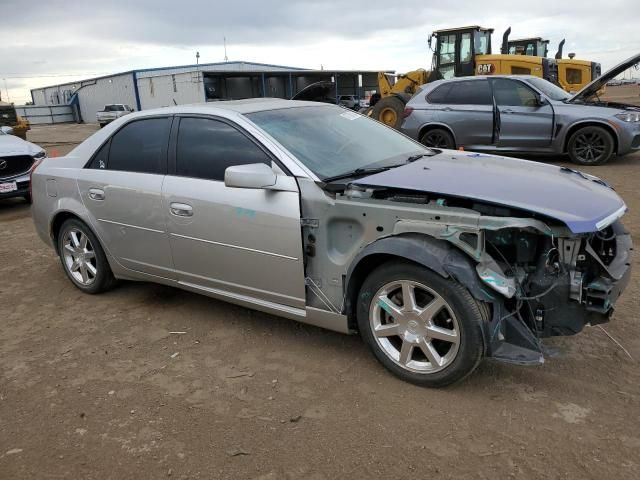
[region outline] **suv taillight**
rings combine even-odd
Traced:
[[[403,113],[403,118],[407,118],[412,113],[414,109],[410,107],[405,107]]]

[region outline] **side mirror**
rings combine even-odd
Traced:
[[[537,104],[539,106],[543,106],[548,104],[548,100],[546,98],[539,94],[536,94]]]
[[[8,126],[2,126],[0,129],[2,132],[8,135],[13,135],[14,133],[14,131],[12,127]]]
[[[226,169],[224,178],[225,182],[225,186],[237,188],[262,189],[275,186],[277,181],[277,176],[270,166],[263,163],[250,164],[231,166]]]

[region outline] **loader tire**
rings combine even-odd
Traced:
[[[392,128],[399,129],[402,123],[405,104],[403,100],[396,96],[389,96],[381,99],[377,102],[373,108],[371,117],[379,121]]]

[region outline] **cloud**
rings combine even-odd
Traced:
[[[223,61],[223,37],[227,38],[229,59],[318,68],[321,64],[328,68],[389,69],[404,71],[420,67],[429,68],[431,54],[427,47],[427,39],[432,30],[472,24],[494,27],[494,52],[498,49],[502,33],[507,26],[512,25],[512,37],[543,36],[551,40],[550,54],[554,53],[560,39],[566,38],[565,52],[575,51],[579,57],[601,62],[606,69],[640,50],[635,21],[640,15],[640,4],[635,0],[609,0],[606,5],[594,0],[583,0],[579,5],[547,0],[540,0],[523,9],[509,1],[497,0],[482,2],[463,0],[424,5],[413,2],[319,0],[315,1],[259,0],[227,1],[195,0],[179,2],[164,0],[61,1],[34,2],[27,8],[22,0],[3,0],[3,27],[0,31],[0,78],[6,78],[12,96],[28,97],[28,88],[86,77],[90,74],[194,62],[196,49],[201,53],[201,62]],[[53,73],[79,77],[42,77]]]

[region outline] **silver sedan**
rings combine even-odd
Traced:
[[[541,364],[543,356],[540,338],[577,333],[588,323],[608,322],[613,306],[629,280],[631,240],[619,221],[628,208],[616,193],[601,180],[567,169],[523,161],[432,150],[365,116],[335,105],[271,99],[257,99],[132,113],[109,124],[64,157],[44,160],[33,172],[33,218],[40,237],[57,251],[68,278],[84,293],[105,292],[119,279],[162,283],[344,333],[359,332],[379,361],[396,376],[423,386],[443,386],[468,376],[485,356],[522,364]]]

